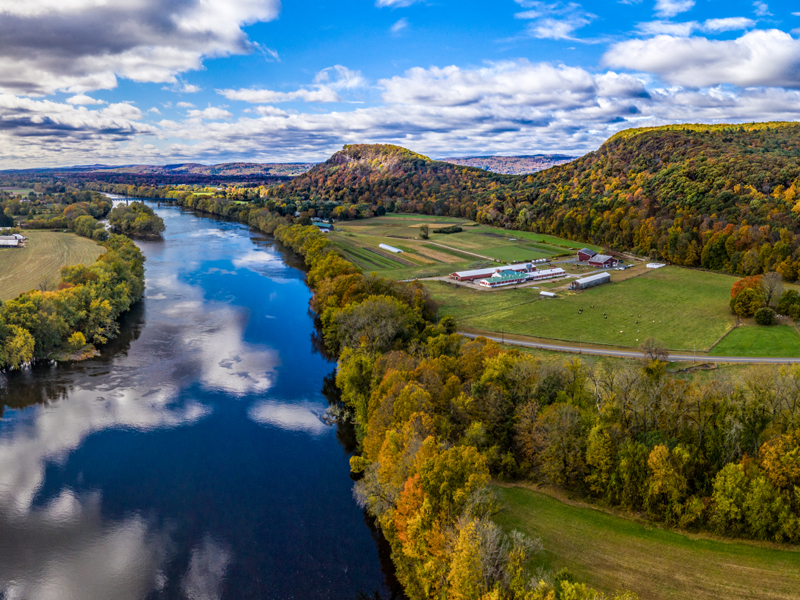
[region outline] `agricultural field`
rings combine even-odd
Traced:
[[[28,238],[25,248],[0,248],[0,300],[8,300],[16,297],[21,293],[35,289],[41,285],[53,290],[61,280],[60,273],[62,267],[81,263],[92,264],[105,249],[89,239],[72,234],[47,231],[25,231]]]
[[[476,331],[499,332],[542,338],[625,347],[637,347],[649,336],[659,339],[671,350],[707,350],[733,327],[735,320],[729,309],[730,290],[734,277],[674,267],[666,267],[623,280],[624,272],[612,272],[612,283],[580,292],[558,291],[559,298],[542,300],[536,287],[490,291],[480,291],[457,286],[441,281],[425,282],[440,305],[440,316],[450,315],[456,319],[460,328]]]
[[[374,271],[383,276],[398,279],[421,278],[448,274],[454,271],[501,263],[520,262],[571,254],[584,245],[551,236],[526,232],[511,231],[483,226],[467,220],[455,218],[403,214],[339,223],[335,226],[340,230],[329,234],[345,256],[365,270]],[[451,234],[433,233],[434,229],[450,226],[457,225],[463,228],[463,232]],[[403,254],[393,254],[379,248],[381,242],[403,250]],[[429,226],[429,239],[423,241],[419,236],[419,228],[423,223]]]
[[[712,540],[665,530],[588,507],[564,502],[540,492],[522,488],[495,488],[504,509],[494,519],[506,531],[516,529],[542,541],[545,551],[532,566],[552,570],[569,569],[578,580],[609,593],[622,589],[630,590],[649,600],[745,598],[756,600],[795,599],[800,585],[800,552],[794,549]]]
[[[711,350],[710,355],[715,356],[744,356],[767,357],[800,357],[800,337],[795,327],[786,325],[765,327],[753,326],[735,328],[726,336]]]

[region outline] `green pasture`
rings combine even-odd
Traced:
[[[541,299],[537,288],[510,289],[491,291],[476,290],[436,281],[427,283],[435,300],[440,303],[440,316],[452,315],[461,326],[492,332],[503,332],[534,337],[626,347],[636,347],[648,337],[660,338],[671,350],[707,350],[735,324],[728,306],[733,277],[668,266],[627,280],[600,286],[580,292],[560,291],[557,299]]]
[[[800,337],[795,327],[785,325],[768,327],[756,326],[739,327],[734,329],[719,342],[709,353],[713,356],[742,356],[765,357],[800,357]]]
[[[623,589],[635,592],[644,600],[716,600],[725,599],[780,600],[797,599],[800,588],[800,553],[795,549],[768,548],[752,544],[700,538],[666,530],[585,507],[571,505],[539,492],[521,488],[495,488],[505,508],[494,519],[506,531],[516,529],[543,542],[544,553],[535,559],[533,566],[555,571],[566,567],[581,581],[608,593]]]

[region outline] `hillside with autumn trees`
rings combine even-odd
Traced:
[[[350,145],[300,177],[267,190],[267,201],[299,207],[336,203],[332,217],[347,220],[393,212],[410,212],[464,217],[495,226],[541,232],[629,251],[678,264],[749,275],[778,270],[786,280],[797,280],[800,267],[800,123],[764,123],[747,125],[685,125],[626,130],[608,140],[602,147],[572,162],[527,176],[500,175],[477,169],[438,162],[396,146]]]

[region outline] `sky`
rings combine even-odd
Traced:
[[[743,122],[800,119],[800,2],[748,0],[621,0],[572,2],[519,0],[0,0],[0,169],[93,164],[137,164],[322,161],[347,143],[395,143],[432,157],[558,153],[578,155],[595,149],[620,129],[684,122]]]

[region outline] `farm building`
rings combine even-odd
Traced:
[[[546,298],[556,298],[557,296],[554,292],[541,291],[539,296]]]
[[[605,272],[604,273],[600,273],[573,281],[569,288],[573,290],[581,290],[611,282],[611,277],[609,273]]]
[[[379,248],[396,254],[403,253],[403,250],[394,247],[387,244],[381,243],[380,242],[379,247]]]
[[[21,247],[22,245],[21,241],[11,236],[0,236],[0,247]]]
[[[589,265],[594,267],[609,268],[616,267],[617,261],[614,257],[606,255],[598,255],[593,256],[589,261]]]
[[[492,288],[529,282],[555,278],[560,277],[566,274],[564,270],[559,268],[544,270],[533,270],[529,272],[520,272],[504,270],[496,270],[492,276],[479,282],[479,286]]]
[[[597,252],[589,249],[584,248],[578,251],[578,260],[582,262],[588,261],[592,259],[593,257],[597,255]]]
[[[459,281],[473,281],[490,277],[497,271],[514,271],[519,272],[533,270],[536,269],[529,264],[520,264],[501,267],[495,267],[465,271],[451,273],[449,278]]]
[[[481,280],[479,283],[482,287],[487,287],[492,288],[523,283],[527,281],[529,274],[525,272],[509,271],[510,270],[502,271],[497,270],[490,278]]]
[[[320,230],[324,232],[331,231],[333,230],[333,225],[329,223],[319,222],[313,222],[313,225],[317,226]]]

